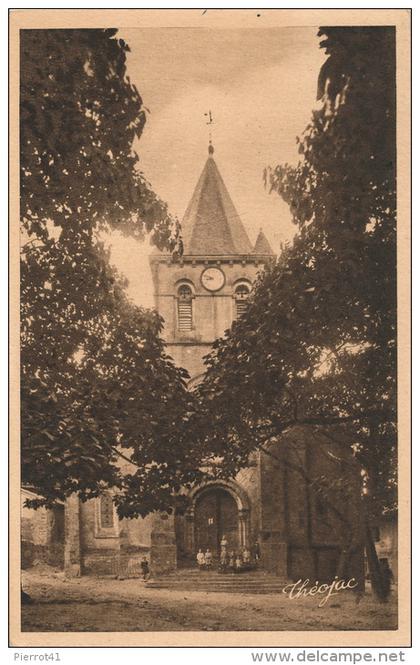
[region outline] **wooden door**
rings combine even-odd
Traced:
[[[220,552],[220,543],[223,536],[226,536],[229,550],[237,550],[239,545],[238,538],[238,511],[236,502],[232,496],[226,491],[220,488],[217,488],[206,491],[197,501],[195,511],[195,548],[197,552],[199,548],[204,551],[208,548],[211,550],[214,556],[218,556]]]

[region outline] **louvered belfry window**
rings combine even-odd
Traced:
[[[112,528],[114,525],[114,515],[113,500],[111,494],[103,494],[100,498],[100,520],[102,528]]]
[[[191,287],[185,284],[179,287],[178,292],[178,327],[180,331],[192,331],[192,296],[193,296]]]
[[[250,291],[249,287],[245,284],[241,284],[236,287],[235,292],[236,316],[236,318],[240,318],[246,310],[247,306],[247,302],[249,295]]]

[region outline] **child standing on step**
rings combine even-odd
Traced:
[[[148,558],[144,556],[141,561],[140,564],[141,571],[143,580],[147,580],[149,577],[149,564],[147,559]]]
[[[235,561],[236,555],[234,551],[231,551],[229,555],[229,568],[233,570],[234,570],[235,566]]]
[[[248,548],[244,548],[243,551],[242,556],[244,565],[245,564],[250,564],[251,562],[251,553]]]
[[[207,548],[207,549],[204,556],[205,556],[205,565],[207,570],[209,570],[211,568],[212,562],[212,554],[209,548]]]
[[[205,556],[201,549],[199,549],[199,550],[196,557],[199,570],[201,571],[204,569],[205,565]]]
[[[235,571],[237,571],[239,572],[242,568],[243,563],[242,560],[240,553],[238,552],[236,556],[235,563]]]
[[[228,564],[228,555],[227,550],[226,548],[222,548],[220,555],[220,571],[225,572],[227,568]]]
[[[253,556],[256,563],[258,563],[261,557],[260,546],[259,542],[257,539],[253,547]]]

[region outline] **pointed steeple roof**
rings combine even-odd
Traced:
[[[252,253],[252,246],[243,225],[227,190],[213,157],[214,149],[211,143],[209,149],[209,155],[184,216],[182,223],[182,235],[185,255],[246,255]]]
[[[253,254],[264,255],[269,255],[273,256],[274,253],[269,242],[264,233],[261,227],[253,250]]]

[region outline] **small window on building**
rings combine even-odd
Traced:
[[[193,295],[191,287],[186,284],[182,284],[178,290],[178,329],[181,331],[188,331],[192,330],[192,303]]]
[[[239,284],[235,289],[235,300],[236,314],[236,318],[240,318],[244,313],[246,311],[248,298],[250,293],[250,287],[246,284]]]
[[[114,524],[114,508],[112,495],[108,493],[102,495],[100,499],[100,518],[101,528],[113,528]]]

